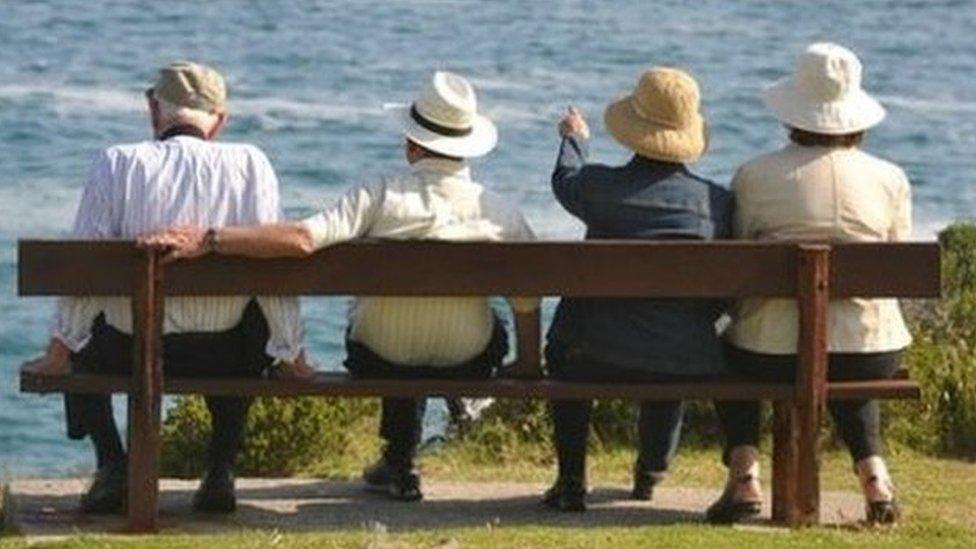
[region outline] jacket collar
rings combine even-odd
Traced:
[[[413,164],[411,168],[413,172],[421,172],[434,173],[440,175],[448,175],[462,178],[470,180],[471,177],[469,165],[464,161],[458,161],[436,158],[424,158]]]
[[[681,163],[666,162],[652,159],[634,154],[627,166],[642,169],[648,169],[660,174],[669,175],[675,173],[689,173],[685,164]]]

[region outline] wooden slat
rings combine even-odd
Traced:
[[[838,382],[832,382],[828,384],[828,399],[833,400],[889,399],[921,399],[921,388],[916,382],[905,378],[895,378],[888,380],[854,381]]]
[[[229,257],[209,257],[169,266],[166,290],[168,295],[274,294],[447,295],[505,294],[598,296],[701,297],[795,296],[792,245],[749,242],[714,242],[710,243],[611,241],[506,243],[363,242],[334,246],[306,259],[255,260]],[[125,241],[50,241],[24,240],[19,243],[19,289],[21,295],[129,295],[138,253]],[[844,244],[835,246],[836,264],[833,269],[834,296],[937,297],[939,290],[939,252],[936,244]]]
[[[831,295],[835,297],[878,297],[937,298],[941,293],[940,247],[934,243],[915,243],[881,244],[858,243],[852,244],[833,245],[831,255]]]
[[[610,241],[586,242],[468,243],[423,242],[363,242],[333,246],[304,259],[259,260],[212,256],[167,266],[167,295],[331,295],[538,295],[678,297],[787,296],[795,292],[791,246],[738,242],[711,243]],[[123,274],[135,259],[127,242],[90,242],[20,241],[20,295],[115,295],[131,293],[131,282]]]
[[[417,396],[435,393],[457,396],[535,397],[540,398],[587,396],[595,398],[610,398],[618,394],[622,399],[635,394],[645,398],[657,395],[664,399],[684,398],[691,399],[731,398],[738,399],[792,399],[792,387],[787,385],[763,384],[735,380],[689,384],[630,384],[561,382],[552,380],[518,380],[506,379],[461,381],[449,380],[374,380],[354,379],[342,373],[320,373],[312,382],[242,379],[194,379],[168,378],[165,388],[168,394],[193,394],[265,396]],[[74,374],[62,376],[40,376],[22,368],[20,378],[20,391],[27,393],[51,393],[70,392],[99,394],[128,392],[132,382],[128,377],[86,374]],[[906,399],[919,398],[920,392],[917,383],[906,379],[828,383],[828,398],[844,400],[869,398]]]

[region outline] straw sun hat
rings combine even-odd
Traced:
[[[606,126],[610,134],[619,142],[639,155],[661,161],[685,163],[697,160],[707,150],[708,138],[706,124],[699,111],[700,103],[700,92],[697,82],[688,74],[675,68],[657,67],[644,72],[633,93],[609,105],[604,116]]]
[[[432,151],[453,157],[468,158],[483,156],[492,150],[497,143],[497,129],[491,121],[477,112],[477,98],[473,87],[466,79],[456,74],[444,71],[436,71],[419,96],[411,105],[394,105],[389,107],[394,113],[405,136],[416,143]]]
[[[780,121],[789,126],[819,134],[840,135],[863,131],[879,123],[885,116],[885,109],[861,87],[862,65],[854,53],[840,45],[829,43],[816,43],[807,47],[798,57],[793,75],[777,82],[765,90],[764,101],[766,105]]]

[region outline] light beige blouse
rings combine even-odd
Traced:
[[[911,197],[908,179],[900,167],[856,149],[807,147],[791,144],[778,151],[751,160],[739,169],[732,183],[736,201],[735,236],[742,239],[841,242],[875,242],[907,240],[911,234]],[[828,338],[830,352],[851,353],[873,353],[902,349],[912,342],[896,299],[845,299],[831,301],[829,308]],[[726,336],[730,343],[745,350],[769,354],[795,354],[797,349],[798,311],[796,301],[788,299],[746,299],[738,304]]]

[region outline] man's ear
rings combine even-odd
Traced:
[[[211,140],[215,139],[219,135],[226,125],[229,119],[229,113],[225,112],[217,112],[217,122],[213,126],[206,136],[207,140]]]
[[[151,97],[147,98],[150,120],[151,125],[154,137],[158,137],[161,133],[161,121],[159,105],[158,101]]]

